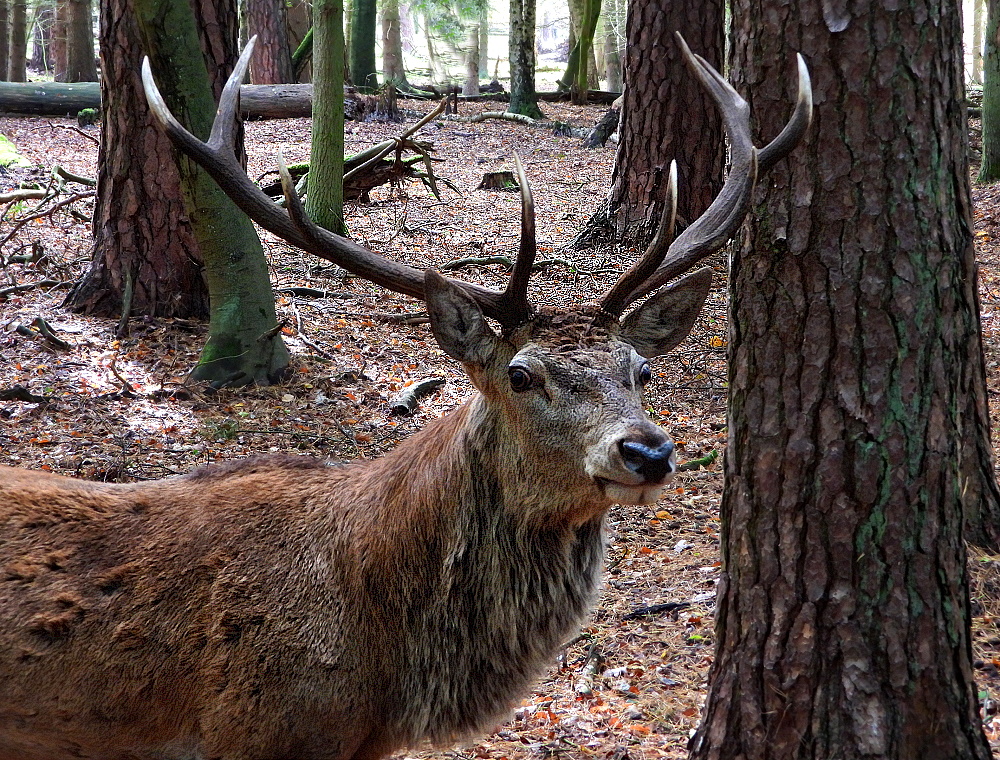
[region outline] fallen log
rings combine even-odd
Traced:
[[[0,112],[57,116],[75,116],[80,110],[100,108],[101,99],[99,83],[56,83],[52,82],[26,83],[0,82]],[[285,84],[281,85],[242,85],[240,93],[241,109],[245,117],[265,119],[306,117],[311,116],[312,84]]]

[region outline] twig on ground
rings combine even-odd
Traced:
[[[0,299],[36,289],[47,288],[71,287],[74,283],[49,279],[45,279],[31,283],[22,284],[0,289]]]
[[[47,396],[39,396],[32,393],[22,385],[15,385],[8,389],[0,389],[0,401],[23,401],[31,403],[48,403],[52,399]]]
[[[418,407],[420,398],[432,392],[446,383],[446,378],[440,377],[434,377],[421,380],[406,388],[390,401],[389,408],[390,414],[395,415],[408,416],[414,414]]]

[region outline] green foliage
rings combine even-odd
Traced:
[[[442,40],[453,47],[461,47],[465,41],[464,22],[478,21],[484,10],[489,8],[486,0],[416,0],[409,5],[411,11],[423,16],[430,27],[434,37]]]

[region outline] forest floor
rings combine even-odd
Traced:
[[[277,307],[295,371],[278,386],[214,392],[184,383],[206,334],[205,324],[181,319],[132,319],[127,337],[115,338],[116,320],[80,316],[59,307],[66,291],[62,286],[4,290],[41,281],[72,282],[85,270],[91,256],[90,199],[76,202],[79,219],[67,207],[22,226],[0,248],[0,462],[94,479],[135,480],[186,472],[202,464],[276,450],[339,459],[374,458],[429,421],[453,408],[474,392],[460,367],[437,348],[426,324],[406,325],[388,321],[386,315],[419,312],[421,304],[379,289],[263,234],[275,288],[306,286],[336,292],[335,298],[316,299],[281,294]],[[717,453],[717,463],[678,475],[656,506],[612,508],[605,587],[591,619],[509,721],[475,742],[446,752],[412,750],[424,758],[606,758],[616,760],[686,757],[686,743],[699,718],[714,645],[714,595],[720,572],[719,509],[726,430],[726,271],[720,257],[714,290],[691,336],[675,352],[657,361],[647,400],[651,415],[676,438],[682,462]],[[462,257],[510,256],[516,251],[520,213],[517,193],[476,190],[485,172],[512,168],[512,152],[522,155],[535,195],[540,258],[552,260],[531,279],[533,302],[555,304],[595,299],[639,253],[609,247],[576,251],[566,246],[604,200],[611,180],[614,147],[587,151],[579,140],[505,122],[471,123],[439,120],[424,128],[419,138],[434,142],[437,173],[456,185],[438,201],[419,183],[375,190],[370,203],[348,205],[347,222],[355,241],[417,267],[440,267]],[[70,120],[3,116],[0,129],[35,167],[0,176],[0,193],[31,173],[43,182],[56,164],[78,175],[96,176],[98,128],[79,129]],[[1000,435],[1000,190],[977,188],[977,235],[982,267],[981,288],[994,442]],[[976,663],[988,734],[1000,746],[1000,727],[992,721],[1000,688],[1000,558],[973,554]],[[308,120],[248,122],[246,140],[252,178],[272,169],[279,145],[289,163],[308,159]],[[448,380],[412,417],[391,416],[388,403],[402,388],[434,375]],[[398,133],[399,125],[348,123],[345,150],[355,152]],[[579,126],[592,127],[604,109],[543,104],[548,116]],[[500,264],[466,266],[453,275],[501,288],[507,273]],[[32,210],[31,201],[2,211],[0,241]],[[70,347],[57,350],[31,328],[39,317]],[[17,387],[48,400],[38,403],[10,398]],[[493,106],[463,105],[463,116]],[[403,101],[403,107],[428,111],[429,105]]]

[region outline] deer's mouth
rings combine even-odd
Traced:
[[[671,476],[669,474],[659,482],[626,483],[598,476],[593,479],[603,494],[613,503],[624,504],[651,504],[657,501]]]

